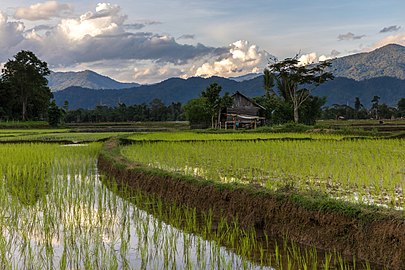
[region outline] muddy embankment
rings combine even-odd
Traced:
[[[127,185],[132,189],[151,194],[170,202],[197,209],[202,212],[212,210],[215,217],[224,216],[231,220],[237,217],[241,226],[248,228],[254,227],[259,231],[265,231],[270,237],[282,237],[286,236],[292,241],[309,246],[314,246],[321,250],[337,251],[348,256],[356,256],[357,259],[366,260],[390,269],[405,269],[405,220],[401,213],[375,207],[360,206],[329,199],[322,195],[298,194],[290,191],[274,193],[260,187],[226,184],[217,184],[207,181],[194,180],[190,178],[157,170],[151,170],[130,162],[119,154],[118,145],[118,140],[110,140],[105,145],[98,162],[99,169],[106,175],[114,177],[118,183]]]

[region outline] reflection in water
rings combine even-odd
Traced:
[[[108,190],[100,181],[96,166],[92,160],[91,165],[73,161],[72,167],[56,164],[43,179],[51,179],[44,182],[46,186],[32,184],[32,190],[23,187],[10,192],[9,188],[17,188],[7,180],[2,181],[0,188],[0,269],[170,269],[263,269],[242,258],[212,241],[207,241],[193,234],[181,231],[156,218]],[[28,200],[22,201],[21,194]],[[39,192],[44,192],[42,196],[38,196]],[[33,191],[34,195],[26,193]]]
[[[50,191],[52,182],[48,176],[49,168],[49,164],[44,162],[36,165],[36,166],[33,170],[29,165],[17,166],[13,166],[8,169],[4,174],[4,179],[7,189],[8,193],[18,200],[21,203],[25,205],[30,206],[34,205],[38,200],[46,196],[46,194]]]

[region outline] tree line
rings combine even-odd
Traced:
[[[144,103],[127,106],[125,103],[121,103],[114,107],[111,107],[100,105],[93,109],[86,109],[68,110],[68,105],[66,102],[62,109],[64,113],[63,121],[67,123],[103,122],[109,122],[150,121],[182,121],[186,120],[182,104],[179,102],[173,102],[167,106],[159,99],[154,99],[148,104]]]
[[[382,119],[401,118],[405,118],[405,98],[401,98],[397,103],[396,107],[389,106],[384,103],[380,103],[380,96],[374,96],[371,101],[372,106],[370,108],[366,108],[362,103],[358,96],[356,97],[353,103],[354,107],[347,104],[334,104],[331,106],[324,108],[323,109],[321,116],[322,119]]]

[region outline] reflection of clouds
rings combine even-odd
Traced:
[[[78,202],[72,201],[76,198],[68,198],[63,202],[55,202],[50,194],[47,202],[46,211],[41,210],[44,206],[39,204],[21,210],[18,223],[20,227],[13,227],[1,226],[2,234],[6,239],[14,239],[17,234],[19,239],[15,245],[21,245],[27,239],[40,246],[51,243],[54,248],[63,245],[63,238],[67,233],[73,235],[77,232],[77,237],[96,234],[95,237],[100,237],[104,243],[112,243],[119,239],[119,234],[121,225],[120,220],[120,212],[115,209],[111,209],[112,205],[109,205],[104,199],[100,209],[92,200],[87,202],[83,201]],[[79,182],[85,182],[85,185],[94,185],[94,181],[100,181],[94,177],[75,175],[75,177],[59,175],[55,180],[59,182],[68,181],[68,188],[79,190],[83,183]],[[99,188],[99,183],[93,189]],[[13,211],[11,208],[7,211]],[[13,216],[10,212],[8,215]]]
[[[76,269],[84,269],[88,254],[93,255],[92,262],[102,260],[101,269],[110,269],[113,264],[118,262],[118,268],[124,268],[127,262],[132,268],[163,269],[167,263],[173,268],[184,269],[188,264],[192,269],[212,268],[217,262],[224,261],[233,269],[239,269],[244,265],[251,269],[265,269],[243,260],[239,256],[220,246],[216,242],[205,240],[194,234],[189,234],[159,220],[147,212],[137,209],[106,189],[101,183],[98,174],[84,176],[77,173],[74,177],[68,174],[55,176],[56,194],[50,194],[46,203],[47,210],[43,210],[44,205],[39,204],[33,207],[22,209],[18,216],[18,229],[14,226],[0,226],[1,234],[10,245],[6,257],[9,263],[17,269],[25,269],[30,265],[41,266],[60,265],[64,255],[68,267],[75,265]],[[190,168],[186,169],[199,174],[198,168]],[[59,200],[63,194],[65,200]],[[89,191],[94,196],[88,196]],[[119,261],[113,261],[119,257]],[[64,194],[65,190],[69,195]]]

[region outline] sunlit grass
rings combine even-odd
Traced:
[[[250,184],[258,184],[271,189],[278,189],[286,186],[300,190],[314,190],[323,192],[339,198],[373,204],[381,204],[392,207],[402,208],[404,203],[402,192],[405,178],[405,140],[369,140],[299,140],[251,141],[241,142],[230,141],[182,142],[158,142],[137,144],[124,147],[121,152],[132,160],[153,167],[222,182],[236,182]]]

